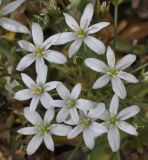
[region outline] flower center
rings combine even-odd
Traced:
[[[42,134],[47,133],[49,132],[50,128],[47,124],[44,124],[39,127]]]
[[[77,36],[80,38],[84,38],[85,37],[87,33],[82,29],[81,28],[78,32],[77,30]]]
[[[41,86],[36,85],[33,89],[33,93],[37,95],[39,95],[43,93],[44,91],[43,87]]]
[[[44,50],[41,48],[36,48],[35,52],[36,56],[37,57],[41,56],[43,54]]]
[[[70,108],[74,107],[75,103],[74,101],[69,99],[67,102],[67,107]]]
[[[111,117],[109,120],[110,123],[114,125],[116,122],[117,121],[116,117]]]
[[[85,118],[81,121],[81,125],[85,128],[87,128],[91,123],[91,119],[89,118]]]
[[[115,77],[117,74],[117,70],[114,68],[109,68],[108,72],[108,76],[109,75],[113,77]]]

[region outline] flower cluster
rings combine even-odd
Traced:
[[[102,22],[89,26],[94,12],[94,7],[90,2],[84,10],[84,11],[80,20],[80,24],[70,15],[68,13],[64,13],[66,23],[72,30],[72,32],[59,33],[51,36],[44,41],[43,31],[40,25],[36,23],[33,23],[31,33],[34,45],[31,43],[25,40],[18,41],[19,46],[30,53],[22,58],[17,66],[17,71],[23,71],[34,62],[37,76],[36,83],[31,77],[24,73],[21,74],[22,80],[28,88],[16,92],[15,99],[23,101],[31,99],[30,105],[24,109],[24,116],[34,127],[26,127],[18,130],[18,133],[25,135],[34,135],[27,147],[27,155],[33,155],[43,141],[49,150],[54,151],[54,143],[51,135],[65,136],[69,139],[75,138],[82,133],[85,145],[90,149],[93,149],[95,144],[95,138],[103,134],[107,133],[108,140],[112,150],[114,152],[118,151],[120,147],[120,138],[119,129],[124,131],[132,135],[138,135],[135,127],[124,121],[136,115],[140,111],[139,107],[135,105],[126,108],[117,113],[119,105],[119,98],[123,99],[126,98],[127,92],[121,79],[132,83],[136,83],[139,81],[132,74],[122,71],[130,66],[136,59],[135,55],[129,54],[124,57],[116,63],[115,60],[115,56],[113,50],[108,45],[106,53],[107,61],[108,65],[101,61],[95,58],[86,58],[85,61],[86,66],[95,71],[105,74],[99,78],[94,84],[92,88],[96,89],[104,87],[110,80],[111,82],[114,94],[109,107],[109,112],[104,103],[99,103],[86,99],[80,98],[81,94],[81,84],[77,83],[71,91],[61,82],[57,81],[46,82],[48,70],[46,63],[46,61],[51,63],[62,64],[66,63],[67,59],[65,55],[59,52],[49,49],[53,45],[61,45],[73,41],[68,51],[69,57],[70,58],[78,51],[83,43],[84,43],[94,52],[99,55],[105,53],[106,47],[101,41],[92,36],[92,34],[97,32],[110,24],[107,22]],[[25,0],[20,0],[11,3],[1,11],[2,15],[5,15],[9,13],[19,6]],[[46,110],[43,120],[36,110],[39,103],[39,101]],[[54,99],[48,92],[55,89],[61,99]],[[58,113],[55,115],[55,108],[59,108]],[[0,25],[4,27],[2,22],[0,19]],[[9,6],[11,9],[8,13]]]

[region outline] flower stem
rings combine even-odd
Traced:
[[[118,19],[118,5],[115,5],[114,8],[114,50],[116,47],[116,43],[117,33]]]
[[[130,73],[134,73],[148,66],[148,63],[145,63],[145,64],[139,67]]]

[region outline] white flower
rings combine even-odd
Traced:
[[[67,139],[72,139],[76,137],[81,133],[83,132],[83,138],[86,145],[89,149],[93,149],[95,144],[95,138],[101,135],[106,132],[107,132],[106,126],[105,128],[102,124],[101,124],[97,122],[96,123],[96,119],[97,119],[104,113],[105,109],[105,108],[106,107],[102,106],[103,108],[99,111],[98,109],[97,117],[93,118],[95,117],[90,113],[90,110],[89,112],[85,111],[84,112],[80,111],[80,119],[76,126],[77,127],[75,127],[69,132],[67,137],[69,138]]]
[[[35,110],[39,102],[40,101],[43,106],[47,109],[52,107],[50,103],[50,100],[53,98],[47,92],[56,88],[56,87],[59,82],[57,81],[53,81],[46,83],[47,73],[47,66],[44,66],[40,71],[39,73],[38,71],[36,83],[27,75],[23,73],[21,74],[22,78],[23,81],[28,88],[29,89],[24,89],[17,92],[16,91],[15,98],[15,99],[23,101],[24,100],[32,99],[30,104],[30,108],[33,112]]]
[[[15,21],[16,20],[13,20],[9,18],[3,17],[9,14],[19,7],[22,3],[24,3],[25,0],[17,0],[12,2],[8,4],[4,7],[1,6],[2,4],[2,0],[0,0],[0,22],[0,26],[7,30],[14,32],[25,33],[30,33],[27,27],[20,23]]]
[[[94,7],[90,2],[86,7],[84,11],[80,21],[80,26],[77,22],[72,16],[66,13],[64,13],[66,24],[75,32],[67,32],[59,34],[56,35],[60,35],[58,39],[55,43],[55,45],[58,45],[66,43],[72,41],[74,41],[71,45],[68,52],[70,58],[78,51],[81,46],[82,42],[83,42],[92,50],[98,54],[104,54],[105,50],[105,47],[103,43],[94,37],[90,36],[90,35],[99,31],[109,25],[109,23],[107,22],[101,22],[93,25],[89,27],[91,21],[93,16],[94,11]]]
[[[29,42],[24,40],[20,40],[18,43],[21,48],[30,52],[32,53],[28,54],[21,59],[17,67],[17,70],[21,71],[28,67],[29,66],[35,61],[36,61],[36,71],[37,73],[40,68],[40,65],[43,64],[44,64],[44,59],[48,60],[47,61],[59,64],[63,64],[66,63],[67,60],[65,56],[61,53],[53,50],[49,50],[49,47],[56,41],[57,37],[56,38],[52,36],[49,38],[48,39],[48,46],[45,39],[45,42],[44,40],[43,33],[42,29],[40,25],[36,23],[33,23],[32,28],[32,36],[34,43],[35,44],[33,44]]]
[[[34,154],[41,144],[43,140],[46,146],[49,150],[54,151],[54,143],[51,135],[66,136],[70,132],[71,128],[71,127],[66,125],[60,124],[51,124],[52,119],[53,121],[54,115],[55,113],[53,109],[48,109],[45,114],[44,119],[43,121],[39,114],[35,111],[30,111],[30,110],[28,107],[24,109],[24,115],[27,120],[35,126],[31,127],[26,127],[18,130],[18,134],[19,133],[23,135],[34,135],[34,136],[31,140],[27,147],[27,154],[30,155]]]
[[[107,122],[104,122],[104,127],[105,125],[108,129],[108,140],[112,150],[114,152],[118,151],[120,147],[120,138],[119,129],[129,134],[137,136],[138,134],[135,127],[130,124],[124,121],[134,116],[138,113],[140,112],[140,108],[136,105],[128,107],[122,110],[118,113],[119,99],[116,95],[114,95],[111,101],[109,109],[109,113],[107,110],[101,118],[103,120]]]
[[[129,54],[125,56],[120,60],[119,60],[116,65],[115,60],[115,56],[113,50],[109,47],[108,46],[106,55],[107,57],[108,66],[103,62],[97,59],[93,58],[89,58],[85,60],[85,64],[94,71],[103,73],[105,74],[98,79],[97,79],[93,86],[93,89],[101,88],[103,87],[111,80],[113,90],[117,96],[118,95],[121,99],[124,99],[126,96],[127,95],[126,90],[122,81],[120,80],[122,79],[127,81],[131,83],[137,83],[138,81],[136,78],[136,77],[129,73],[122,71],[131,65],[136,59],[136,56],[132,54]]]
[[[88,100],[82,99],[78,99],[79,96],[81,91],[81,84],[78,83],[74,88],[73,87],[71,94],[70,91],[61,83],[59,84],[58,84],[56,88],[59,95],[62,99],[63,100],[51,100],[50,102],[53,106],[57,107],[61,107],[61,108],[57,115],[57,122],[59,123],[64,122],[70,115],[71,117],[75,123],[78,123],[79,121],[79,117],[77,109],[84,110],[86,111],[87,110],[93,107],[96,103]]]

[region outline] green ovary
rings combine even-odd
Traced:
[[[92,119],[86,118],[81,121],[81,125],[85,128],[86,128],[91,124],[91,120]]]
[[[116,122],[117,121],[116,117],[111,117],[109,120],[110,123],[114,125]]]
[[[39,95],[43,93],[44,91],[43,87],[39,86],[37,86],[33,88],[33,93],[37,95]]]
[[[117,74],[117,70],[114,68],[109,68],[108,73],[110,76],[115,77]]]
[[[77,32],[77,36],[80,38],[84,38],[86,36],[86,32],[82,29],[81,29]]]
[[[41,56],[43,54],[44,50],[41,48],[36,48],[35,52],[36,56],[37,57]]]
[[[46,124],[44,124],[40,126],[40,130],[42,134],[50,132],[48,131],[50,130],[48,125]]]
[[[67,107],[70,108],[74,107],[75,103],[74,101],[69,99],[67,102]]]

